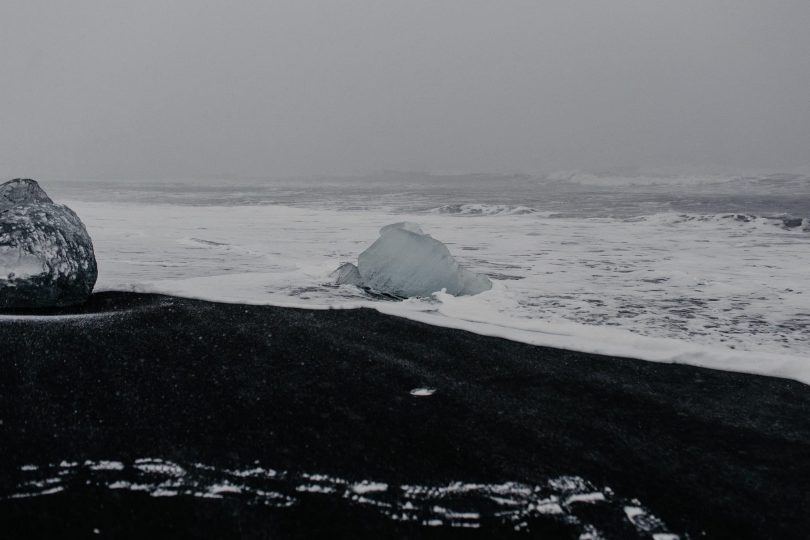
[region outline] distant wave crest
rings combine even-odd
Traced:
[[[679,225],[689,223],[737,224],[755,228],[764,227],[768,228],[777,227],[785,230],[810,232],[810,217],[799,217],[786,214],[760,216],[749,214],[736,213],[726,214],[685,214],[663,213],[632,219],[636,220],[643,220],[649,222],[658,222],[664,224]]]
[[[438,214],[473,216],[491,216],[516,215],[537,214],[538,210],[530,207],[519,205],[504,205],[482,204],[450,204],[441,206],[430,210],[430,212]]]
[[[634,171],[626,171],[614,173],[601,173],[582,171],[559,171],[543,176],[544,181],[554,183],[571,184],[596,188],[658,188],[665,189],[674,188],[681,189],[688,188],[702,192],[706,190],[726,193],[730,190],[743,190],[761,193],[808,193],[810,189],[810,177],[802,174],[781,173],[740,175],[706,174],[671,174],[660,172],[643,173]]]

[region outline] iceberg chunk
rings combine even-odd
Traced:
[[[454,295],[473,295],[489,290],[492,286],[491,281],[485,276],[474,273],[460,266],[443,243],[424,233],[417,224],[408,222],[390,224],[380,230],[380,237],[370,247],[360,254],[356,271],[344,264],[337,271],[337,284],[350,283],[363,286],[376,291],[401,297],[428,296],[443,289]]]
[[[429,236],[424,233],[419,225],[415,223],[411,222],[400,222],[391,224],[385,226],[380,229],[380,235],[384,235],[388,232],[395,229],[401,229],[415,234]]]

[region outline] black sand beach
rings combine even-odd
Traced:
[[[317,537],[496,537],[587,538],[590,523],[607,538],[666,538],[665,530],[690,538],[807,538],[810,530],[810,388],[794,381],[543,348],[403,320],[370,310],[325,311],[219,304],[153,295],[99,293],[85,306],[0,317],[0,536],[10,538],[51,536],[308,538]],[[502,512],[511,505],[486,487],[508,482],[546,487],[563,512],[524,504],[514,519]],[[439,489],[408,500],[401,486],[446,486],[463,481],[450,498]],[[393,519],[391,508],[404,512],[413,499],[415,519]],[[158,493],[143,475],[169,479]],[[559,478],[579,477],[586,484],[572,487]],[[429,397],[410,394],[415,388],[436,389]],[[633,516],[637,506],[660,518]]]

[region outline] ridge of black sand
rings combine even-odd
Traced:
[[[20,479],[20,465],[103,459],[129,460],[151,457],[229,467],[259,462],[270,467],[395,483],[443,484],[450,481],[535,483],[561,475],[577,475],[626,497],[636,497],[676,532],[686,532],[691,538],[807,538],[810,530],[810,387],[790,380],[599,356],[522,344],[383,315],[370,309],[319,311],[272,307],[220,304],[154,295],[100,292],[84,306],[52,310],[46,315],[89,314],[85,317],[0,317],[0,494],[9,492]],[[494,531],[421,528],[363,514],[352,506],[269,510],[229,500],[158,499],[139,494],[91,491],[0,501],[0,536],[89,534],[96,522],[101,533],[142,537],[147,535],[278,537],[492,536]],[[434,396],[415,399],[408,391],[416,387],[436,387]],[[551,527],[544,539],[571,534]],[[618,524],[607,537],[627,535]]]

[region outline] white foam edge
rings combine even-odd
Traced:
[[[105,290],[121,290],[132,292],[162,294],[185,298],[232,304],[258,305],[317,310],[370,308],[382,313],[440,327],[455,329],[532,345],[548,347],[598,355],[630,358],[660,363],[681,364],[724,371],[745,373],[790,379],[810,385],[810,361],[803,357],[767,352],[737,350],[719,345],[702,345],[672,338],[643,336],[626,330],[612,327],[499,316],[498,321],[477,314],[476,297],[457,297],[441,292],[433,294],[438,303],[431,304],[432,311],[425,311],[425,305],[408,300],[397,302],[363,301],[344,301],[334,304],[322,304],[296,301],[264,300],[247,300],[242,296],[229,295],[218,286],[208,287],[226,276],[212,276],[204,278],[159,281],[112,287]],[[262,274],[251,274],[251,279],[261,279]]]

